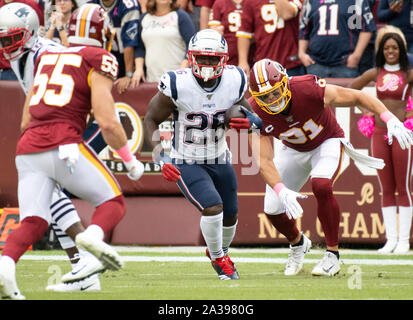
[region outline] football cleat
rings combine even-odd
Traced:
[[[115,271],[120,270],[123,266],[123,262],[120,257],[116,250],[102,240],[95,236],[87,230],[83,231],[85,232],[79,233],[76,237],[76,245],[81,248],[93,254],[103,265],[107,269]]]
[[[25,300],[26,298],[20,292],[17,286],[15,275],[15,263],[11,258],[7,257],[0,257],[0,295],[1,299]]]
[[[303,244],[299,246],[291,246],[290,244],[290,251],[288,257],[287,263],[284,270],[284,275],[289,276],[296,275],[302,268],[305,254],[309,252],[312,244],[311,240],[308,238],[301,232],[303,239]]]
[[[326,251],[325,255],[324,256],[320,262],[314,267],[312,271],[312,275],[317,276],[334,276],[338,274],[340,270],[340,262],[339,260],[334,253],[333,253]]]
[[[216,259],[211,261],[211,264],[215,271],[217,272],[219,279],[224,280],[239,280],[239,278],[235,272],[234,271],[228,260],[227,256],[224,256],[220,258],[216,258]]]
[[[93,274],[95,275],[89,276],[89,277],[79,281],[68,283],[64,283],[64,282],[52,285],[48,285],[46,288],[47,291],[61,292],[65,292],[88,291],[100,291],[101,287],[99,278],[97,274]]]
[[[79,281],[86,278],[90,277],[90,276],[98,273],[102,273],[107,270],[103,265],[95,256],[88,252],[82,252],[79,260],[73,268],[73,270],[62,276],[62,282],[67,283]]]
[[[234,277],[237,277],[238,279],[235,280],[239,280],[239,274],[236,268],[234,263],[233,262],[230,258],[229,255],[225,255],[225,256],[228,261],[228,262],[233,270],[235,275]],[[206,248],[206,255],[211,261],[211,265],[212,263],[212,259],[210,255],[209,250],[210,249]]]
[[[410,245],[408,241],[399,241],[393,252],[395,254],[404,254],[408,253],[409,249],[410,249]]]
[[[387,241],[383,247],[379,249],[378,248],[378,253],[383,254],[389,254],[393,252],[396,248],[398,244],[397,241]]]

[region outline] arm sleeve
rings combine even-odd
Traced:
[[[165,95],[175,100],[177,99],[176,80],[176,74],[172,71],[166,72],[168,73],[163,74],[158,84],[158,90]]]
[[[188,45],[191,38],[195,33],[195,27],[188,13],[181,9],[177,9],[179,31],[186,44],[187,49]]]
[[[144,58],[146,53],[145,45],[144,44],[142,38],[142,22],[147,13],[144,13],[139,20],[138,25],[137,45],[135,48],[134,53],[134,57],[135,59],[139,57]]]
[[[300,20],[299,33],[299,40],[309,40],[312,28],[312,23],[310,17],[311,11],[311,7],[310,0],[309,2],[308,0],[303,9],[303,14]]]
[[[374,17],[371,11],[370,6],[367,0],[365,0],[362,5],[362,15],[363,23],[362,30],[360,31],[368,32],[372,32],[376,31],[376,25],[374,19]]]
[[[254,6],[254,1],[250,1],[244,0],[242,13],[241,16],[241,25],[238,30],[236,34],[237,37],[252,38],[254,31],[254,15],[253,13],[255,9]]]
[[[121,38],[123,47],[136,47],[138,42],[138,28],[140,15],[140,11],[138,7],[133,7],[135,8],[128,9],[124,11],[123,16],[121,20]]]
[[[380,22],[387,22],[396,16],[397,13],[391,11],[389,7],[389,3],[388,0],[380,0],[377,10],[377,17]]]

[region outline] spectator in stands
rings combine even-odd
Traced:
[[[359,63],[358,70],[359,74],[363,73],[369,69],[374,67],[375,65],[375,48],[376,31],[374,31],[366,48],[364,51]],[[367,0],[368,4],[369,4],[370,10],[373,15],[376,24],[376,28],[378,28],[377,23],[377,13],[378,1],[376,0]]]
[[[241,18],[241,25],[236,34],[237,38],[239,67],[249,74],[250,67],[248,60],[252,37],[255,37],[255,47],[254,62],[266,58],[278,61],[286,68],[289,75],[300,75],[306,73],[298,56],[298,39],[299,17],[303,0],[243,0],[243,12]]]
[[[46,38],[51,39],[64,45],[65,46],[70,46],[67,38],[69,21],[72,13],[78,6],[76,0],[53,0],[51,2],[53,10],[49,19],[50,21],[50,26],[45,36]]]
[[[402,150],[398,141],[389,146],[386,135],[386,124],[378,117],[374,117],[374,131],[372,127],[370,133],[364,133],[372,138],[372,153],[374,157],[382,158],[386,164],[384,169],[377,171],[382,193],[381,203],[383,219],[386,231],[387,242],[378,252],[383,253],[406,253],[409,249],[410,233],[413,207],[411,193],[411,149]],[[376,90],[377,96],[400,121],[404,121],[405,126],[411,129],[413,128],[413,107],[411,103],[411,96],[413,77],[407,55],[406,41],[400,29],[386,27],[379,30],[377,40],[376,67],[367,71],[353,81],[351,85],[352,88],[361,89],[373,80],[376,84]],[[399,236],[397,236],[397,203],[399,215]],[[399,197],[394,196],[396,190]]]
[[[375,23],[367,0],[360,0],[360,5],[355,5],[355,0],[342,0],[338,2],[312,0],[308,0],[305,6],[303,16],[300,24],[299,47],[299,55],[301,60],[307,69],[307,73],[314,74],[323,78],[349,78],[358,76],[358,66],[362,55],[372,36],[372,32],[376,30]]]
[[[199,29],[202,30],[208,28],[208,23],[210,19],[211,14],[213,5],[215,1],[216,0],[196,0],[196,5],[201,7],[200,8],[200,14]]]
[[[377,15],[379,21],[395,26],[401,29],[404,34],[407,41],[407,49],[409,53],[413,54],[413,2],[406,0],[380,0]]]
[[[188,0],[186,8],[182,7],[182,9],[185,9],[189,14],[193,22],[195,27],[195,31],[198,32],[200,29],[200,11],[201,7],[198,5],[196,5],[196,1],[194,0]]]
[[[180,68],[185,68],[188,64],[186,56],[189,41],[195,32],[195,28],[189,14],[185,11],[179,8],[177,0],[148,0],[147,5],[147,12],[143,14],[139,22],[139,26],[138,45],[135,51],[135,59],[136,69],[133,75],[132,82],[132,86],[137,86],[141,81],[158,82],[163,74],[168,71]]]
[[[23,3],[27,4],[35,10],[39,18],[40,25],[43,26],[44,24],[44,14],[43,5],[44,5],[42,1],[28,0],[16,0],[18,1],[10,0],[0,0],[0,7],[12,2],[16,2]],[[4,59],[0,54],[0,80],[17,80],[17,78],[15,74],[11,68],[10,63],[7,59]]]
[[[240,27],[241,23],[242,6],[243,0],[216,0],[212,8],[212,15],[209,21],[208,26],[211,28],[216,30],[222,34],[226,40],[228,44],[228,50],[229,56],[227,64],[232,65],[238,65],[238,54],[236,33]],[[253,58],[254,50],[250,50],[249,55],[249,64],[251,64]]]
[[[124,92],[132,83],[132,78],[134,70],[134,50],[138,43],[138,29],[139,19],[141,15],[141,8],[138,1],[106,0],[90,0],[89,3],[97,3],[107,10],[113,22],[116,32],[116,36],[112,46],[111,53],[114,54],[118,61],[119,65],[119,76],[115,83],[116,86],[119,93]]]

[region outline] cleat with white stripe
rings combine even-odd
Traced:
[[[61,280],[65,283],[76,282],[89,277],[92,275],[105,272],[106,268],[94,255],[89,252],[85,251],[80,253],[80,259],[76,264],[71,271],[64,275],[63,275]]]
[[[110,270],[117,271],[123,268],[123,262],[121,258],[114,248],[107,244],[103,240],[103,234],[96,233],[96,226],[91,225],[83,232],[78,234],[75,240],[78,247],[90,252],[102,263],[105,268]]]
[[[85,279],[79,281],[68,283],[64,283],[64,282],[52,285],[47,286],[46,289],[47,291],[60,292],[76,292],[81,291],[79,292],[94,291],[100,291],[101,287],[99,278],[97,274],[95,274]]]
[[[284,270],[284,275],[289,276],[296,275],[302,268],[305,255],[305,254],[309,252],[312,244],[311,240],[304,235],[302,231],[301,233],[303,238],[303,244],[300,246],[291,246],[290,244],[290,251],[288,256],[288,260]]]
[[[334,276],[338,274],[340,270],[340,262],[336,255],[334,253],[326,251],[324,256],[320,262],[314,267],[312,271],[312,275],[317,276]]]

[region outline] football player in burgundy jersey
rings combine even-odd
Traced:
[[[208,24],[209,27],[218,31],[222,34],[227,41],[228,45],[228,60],[227,64],[232,65],[238,65],[238,53],[236,33],[241,25],[242,6],[243,0],[216,0],[213,5],[212,10],[212,16]],[[252,46],[250,47],[248,63],[252,64],[254,51]]]
[[[87,116],[92,111],[102,131],[104,139],[121,157],[131,179],[136,180],[142,176],[144,170],[143,166],[130,151],[124,130],[117,118],[111,91],[118,72],[116,58],[108,52],[113,35],[113,29],[106,13],[98,4],[85,4],[74,12],[70,20],[69,33],[69,43],[75,46],[55,51],[51,49],[42,53],[36,61],[34,81],[24,104],[21,126],[22,134],[17,144],[16,157],[16,165],[18,172],[18,190],[21,225],[9,235],[0,260],[0,296],[15,299],[24,299],[17,286],[15,277],[16,263],[30,245],[39,240],[47,229],[51,219],[48,209],[54,188],[57,183],[76,196],[89,202],[96,207],[90,226],[84,231],[77,234],[75,239],[78,246],[94,254],[101,262],[105,269],[118,270],[123,267],[123,263],[116,251],[103,241],[104,235],[112,230],[122,218],[126,210],[123,195],[116,180],[108,168],[100,161],[95,153],[83,142],[82,134],[85,129]],[[63,281],[77,281],[89,275],[80,271],[70,272],[62,277]]]
[[[54,49],[63,48],[60,44],[37,35],[41,21],[39,13],[32,10],[28,5],[31,0],[24,0],[25,3],[14,2],[0,8],[0,55],[10,62],[13,71],[23,90],[27,94],[33,82],[35,60],[43,52],[53,47]],[[101,263],[92,255],[86,251],[79,252],[72,238],[67,233],[74,235],[73,230],[83,231],[84,229],[75,207],[71,201],[59,187],[53,193],[50,209],[52,221],[51,225],[62,248],[66,251],[73,270],[81,268],[87,263],[89,271],[94,264],[99,270]],[[94,291],[99,290],[100,286],[99,276],[95,274],[83,280],[71,283],[63,283],[49,284],[45,290],[68,292],[73,291]],[[94,121],[86,130],[83,137],[89,146],[98,154],[106,145],[100,133],[100,129]],[[15,43],[10,41],[11,35],[15,35]],[[22,32],[22,28],[27,29],[26,33]],[[22,40],[19,35],[23,35]]]
[[[342,139],[344,134],[337,121],[333,112],[328,106],[352,106],[359,105],[377,114],[387,125],[389,139],[396,137],[403,148],[409,148],[413,141],[413,135],[378,99],[360,91],[327,84],[325,80],[313,75],[298,76],[289,78],[285,70],[279,63],[266,58],[255,63],[250,74],[250,91],[252,95],[249,101],[253,109],[262,120],[263,124],[258,143],[251,143],[254,156],[257,160],[263,179],[267,185],[264,206],[264,210],[274,227],[286,237],[290,244],[290,254],[285,270],[285,275],[295,275],[301,270],[305,253],[310,249],[311,241],[297,229],[295,220],[298,216],[291,215],[283,204],[286,198],[297,197],[296,193],[291,194],[288,189],[298,192],[310,177],[313,192],[317,201],[317,214],[326,237],[327,250],[321,261],[314,268],[311,274],[332,276],[338,273],[340,269],[338,246],[338,236],[340,213],[338,204],[333,194],[333,183],[338,176],[343,153],[348,147]],[[273,137],[282,141],[274,156]],[[348,153],[355,161],[358,155]],[[253,133],[249,140],[253,141]]]
[[[371,143],[373,156],[383,158],[387,165],[381,170],[377,172],[382,192],[382,214],[386,232],[387,242],[378,252],[387,254],[392,252],[400,254],[408,252],[410,246],[409,242],[413,207],[411,195],[411,181],[412,165],[411,150],[402,150],[397,142],[389,146],[386,139],[386,125],[379,117],[375,116]],[[406,47],[406,41],[402,32],[398,29],[386,31],[387,27],[378,32],[385,32],[377,46],[376,67],[368,70],[352,82],[351,87],[357,89],[361,89],[373,80],[376,84],[376,95],[386,106],[392,112],[397,116],[400,121],[409,122],[408,118],[413,116],[413,111],[409,109],[408,101],[411,100],[413,74],[410,70]],[[399,214],[399,236],[397,232],[397,210]],[[397,189],[398,196],[394,195]]]
[[[250,67],[248,63],[248,55],[252,38],[255,38],[255,48],[254,61],[266,58],[278,61],[289,71],[291,75],[304,74],[302,64],[298,56],[298,46],[299,18],[303,0],[243,0],[243,12],[241,18],[241,24],[236,34],[238,41],[238,48],[239,66],[248,74]]]

